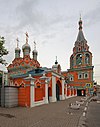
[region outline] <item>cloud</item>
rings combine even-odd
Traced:
[[[25,2],[23,2],[16,8],[16,12],[19,24],[18,22],[18,24],[17,27],[16,25],[17,29],[22,29],[26,27],[31,28],[29,29],[33,28],[33,31],[35,31],[39,33],[46,32],[47,32],[47,31],[52,29],[53,30],[55,30],[56,26],[62,24],[66,24],[67,22],[67,25],[66,25],[68,28],[72,26],[70,24],[69,26],[71,19],[73,22],[72,17],[75,17],[73,16],[69,16],[65,15],[62,13],[57,12],[56,6],[58,5],[52,6],[51,7],[51,3],[54,4],[55,2],[54,3],[50,1],[49,0],[49,4],[44,0],[42,3],[44,4],[41,4],[41,1],[39,0],[25,0]],[[59,9],[61,9],[60,5],[59,4]],[[46,8],[46,6],[49,7],[49,8]],[[53,29],[51,28],[53,27]],[[50,4],[50,7],[49,6]]]
[[[100,12],[99,14],[100,10],[100,2],[98,2],[98,4],[96,8],[88,12],[84,17],[84,18],[86,21],[86,26],[94,25],[95,24],[99,22],[100,22]]]

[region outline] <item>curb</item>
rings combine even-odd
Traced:
[[[89,97],[87,100],[85,107],[83,111],[83,114],[81,116],[79,120],[78,127],[86,127],[86,115],[88,108],[90,102],[92,97]]]

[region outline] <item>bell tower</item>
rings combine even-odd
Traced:
[[[78,23],[79,25],[79,30],[77,38],[75,42],[72,55],[70,57],[70,69],[68,69],[68,75],[69,81],[69,85],[74,87],[77,88],[77,94],[80,95],[81,95],[81,91],[84,91],[84,95],[91,94],[93,89],[92,90],[93,86],[93,73],[92,58],[92,54],[89,50],[89,47],[87,43],[87,39],[86,41],[82,28],[83,30],[82,23],[83,23],[81,17],[80,18],[80,19]],[[71,78],[72,77],[74,78]]]
[[[70,69],[75,68],[79,68],[88,66],[92,66],[92,54],[89,50],[89,45],[88,47],[87,41],[84,36],[82,29],[82,21],[80,17],[79,24],[79,32],[76,40],[75,43],[73,50],[73,53],[70,58]]]

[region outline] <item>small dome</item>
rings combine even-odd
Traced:
[[[19,47],[18,47],[14,49],[16,50],[14,51],[21,51]]]
[[[33,53],[37,53],[39,52],[35,49],[34,48]]]
[[[22,46],[22,50],[27,49],[31,50],[30,45],[27,43]]]

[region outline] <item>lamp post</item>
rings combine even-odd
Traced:
[[[35,83],[34,85],[35,78],[32,77],[30,73],[29,76],[25,78],[24,79],[24,80],[29,81],[30,81],[30,107],[33,107],[34,106],[35,96],[34,98],[35,94],[35,87],[34,89]]]
[[[45,80],[45,103],[48,104],[48,85],[50,81],[50,78],[46,77],[45,74],[45,72],[41,78],[40,76],[40,80]]]

